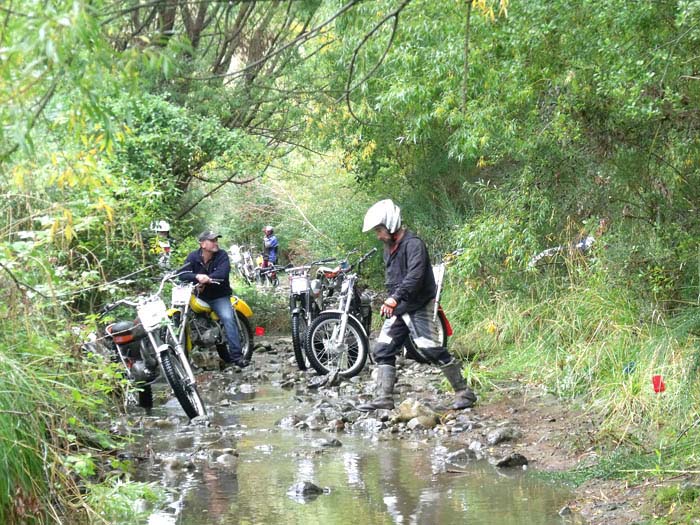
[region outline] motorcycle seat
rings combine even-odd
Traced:
[[[142,324],[137,324],[132,321],[119,321],[105,327],[107,332],[117,344],[125,344],[141,338],[145,337],[146,333]]]

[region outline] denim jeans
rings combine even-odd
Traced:
[[[226,296],[206,301],[216,313],[223,325],[227,340],[230,358],[229,363],[243,358],[239,334],[236,321],[234,318],[234,312],[230,296]]]

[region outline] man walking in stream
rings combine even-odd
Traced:
[[[362,411],[394,408],[393,391],[396,380],[396,356],[403,346],[409,334],[413,337],[417,350],[425,360],[440,367],[455,392],[454,401],[449,408],[457,410],[472,407],[477,399],[463,377],[461,364],[451,356],[439,338],[437,321],[433,317],[434,305],[437,289],[427,249],[423,241],[402,225],[400,209],[389,198],[378,202],[367,211],[364,219],[363,232],[374,231],[378,239],[384,243],[384,257],[386,284],[389,295],[379,311],[386,319],[377,340],[373,353],[378,369],[375,399],[356,407]]]

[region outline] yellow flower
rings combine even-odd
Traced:
[[[492,321],[489,321],[489,324],[488,324],[486,329],[489,334],[494,335],[498,332],[498,328],[496,324]]]

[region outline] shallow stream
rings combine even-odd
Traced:
[[[261,374],[256,382],[237,374],[228,385],[217,372],[203,395],[210,409],[211,425],[187,423],[177,403],[171,400],[157,408],[144,421],[144,436],[134,450],[149,450],[152,459],[141,464],[137,473],[138,479],[156,482],[169,490],[170,500],[166,508],[153,513],[147,522],[152,525],[259,524],[447,524],[451,523],[540,525],[581,523],[576,517],[560,517],[559,512],[571,495],[567,488],[546,482],[532,472],[519,469],[497,469],[486,461],[469,462],[466,467],[456,469],[446,461],[447,454],[461,448],[449,435],[328,432],[317,432],[278,425],[289,414],[303,415],[313,411],[313,403],[293,389],[284,389]],[[304,496],[296,490],[301,482],[310,482],[323,489],[319,495]]]

